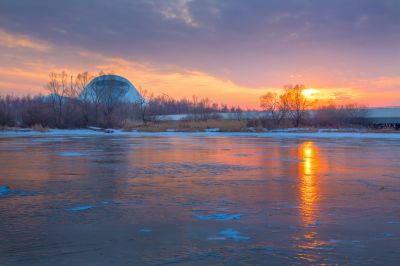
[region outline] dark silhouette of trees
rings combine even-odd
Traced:
[[[304,120],[307,114],[307,110],[315,103],[304,95],[304,85],[286,85],[284,89],[283,93],[279,95],[276,93],[269,92],[265,94],[260,97],[260,107],[267,113],[266,120],[271,121],[274,126],[280,126],[283,121],[290,119],[294,127],[299,127]]]
[[[223,104],[219,105],[206,98],[201,98],[194,96],[190,99],[175,99],[165,94],[156,96],[144,89],[139,90],[143,97],[134,103],[128,103],[121,100],[127,89],[124,84],[110,84],[106,87],[90,83],[94,77],[88,72],[79,73],[75,76],[63,71],[59,73],[50,73],[46,89],[49,95],[26,96],[22,97],[6,96],[0,96],[0,126],[11,126],[31,127],[37,125],[53,128],[79,128],[91,126],[102,127],[121,127],[127,121],[136,121],[146,124],[150,121],[154,121],[155,117],[159,115],[178,114],[189,114],[193,120],[206,120],[210,118],[217,118],[217,113],[233,110],[239,114],[242,110],[238,108],[231,108]],[[91,90],[84,90],[91,84]]]
[[[313,101],[312,101],[303,94],[305,88],[304,85],[297,85],[293,86],[289,85],[285,87],[284,92],[282,96],[284,105],[287,106],[288,112],[292,120],[292,122],[295,127],[299,127],[303,121],[305,117],[307,109],[313,105]]]

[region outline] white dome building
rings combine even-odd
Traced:
[[[117,75],[103,75],[95,78],[88,84],[79,96],[81,100],[89,101],[92,102],[109,103],[110,101],[114,102],[119,101],[127,103],[136,103],[141,102],[143,98],[138,91],[132,84],[129,80]]]

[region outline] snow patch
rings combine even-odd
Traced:
[[[218,128],[209,128],[205,129],[205,132],[218,132],[221,130]]]

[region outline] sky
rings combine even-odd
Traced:
[[[50,72],[63,70],[73,74],[85,71],[95,74],[101,71],[114,73],[126,77],[137,87],[159,94],[166,94],[174,98],[197,96],[210,98],[215,101],[248,108],[258,108],[259,96],[269,91],[280,92],[282,87],[288,84],[303,84],[315,92],[315,97],[325,101],[331,100],[342,104],[352,102],[370,106],[400,106],[400,1],[396,0],[165,0],[34,0],[0,0],[0,93],[16,95],[46,93],[45,86]]]

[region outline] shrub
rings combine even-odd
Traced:
[[[40,124],[35,124],[35,126],[34,124],[32,128],[34,131],[43,132],[48,132],[49,130],[49,128],[45,127],[44,127]]]

